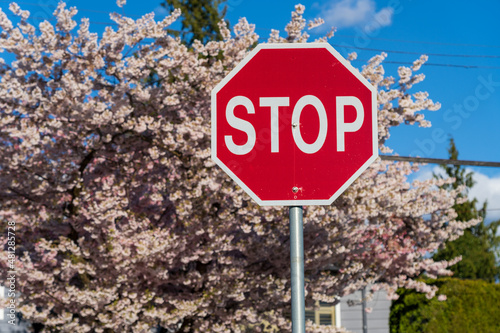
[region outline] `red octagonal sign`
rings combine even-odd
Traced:
[[[212,158],[227,173],[255,200],[261,205],[329,205],[376,159],[378,154],[376,89],[336,51],[327,43],[306,44],[260,44],[223,80],[212,90]]]

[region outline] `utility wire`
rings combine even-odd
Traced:
[[[493,48],[500,48],[500,45],[475,44],[465,43],[452,43],[442,42],[420,41],[408,40],[398,39],[394,39],[375,37],[369,37],[370,40],[376,40],[394,42],[400,43],[423,44],[433,45],[452,46],[476,47]],[[356,38],[360,36],[350,35],[335,34],[335,37],[348,38]]]
[[[399,50],[385,50],[373,48],[359,47],[347,45],[335,44],[330,44],[335,47],[342,48],[354,49],[371,51],[382,52],[393,53],[404,54],[421,55],[422,52],[403,51]],[[500,55],[481,55],[459,54],[452,54],[430,53],[424,53],[424,54],[432,56],[453,57],[477,58],[489,58],[500,59]]]
[[[461,165],[475,166],[488,167],[500,167],[500,162],[481,161],[465,160],[442,159],[436,158],[409,157],[402,156],[388,155],[380,155],[381,160],[394,161],[412,162],[421,163],[442,164]]]
[[[470,65],[454,64],[434,63],[425,63],[421,66],[428,66],[449,67],[459,68],[472,69],[480,69],[478,68],[487,69],[500,69],[500,66],[494,66],[474,65]],[[384,60],[383,64],[384,63],[391,64],[406,64],[413,65],[413,63],[409,62],[389,61]]]
[[[427,66],[448,67],[458,68],[471,69],[500,69],[500,66],[494,66],[472,65],[453,64],[437,63],[431,63],[427,62],[421,65],[423,66]],[[387,64],[408,65],[413,65],[413,63],[411,62],[395,61],[385,60],[384,59],[383,64]],[[358,61],[366,63],[369,61],[366,59],[355,59],[350,62]]]
[[[421,41],[409,40],[399,39],[395,39],[375,37],[370,36],[366,39],[372,40],[376,40],[394,42],[398,43],[421,44],[433,45],[450,46],[476,47],[489,48],[500,48],[500,45],[477,44],[469,43],[453,43],[443,42]],[[352,39],[361,37],[358,35],[347,35],[335,33],[333,37],[346,38],[352,38]],[[312,36],[322,36],[325,34],[320,32],[310,31],[306,31]],[[276,29],[256,27],[255,30],[260,30],[269,32],[274,29],[275,31],[280,29]]]

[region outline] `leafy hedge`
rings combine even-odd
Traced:
[[[439,333],[443,332],[466,333],[476,332],[481,333],[495,333],[500,332],[500,285],[486,282],[482,280],[464,280],[449,278],[435,280],[430,280],[426,283],[438,286],[439,290],[438,294],[443,294],[447,296],[447,301],[438,301],[436,297],[430,300],[423,294],[410,290],[402,289],[398,290],[400,298],[392,303],[390,317],[390,333],[410,333],[414,332]]]

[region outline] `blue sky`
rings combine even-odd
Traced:
[[[428,91],[432,99],[442,104],[441,110],[436,112],[426,112],[426,118],[432,122],[432,128],[420,128],[412,126],[402,126],[393,130],[388,144],[398,155],[443,158],[447,157],[448,137],[454,137],[460,153],[460,159],[471,160],[500,161],[500,19],[500,1],[486,0],[467,1],[393,0],[309,0],[298,1],[228,0],[227,19],[234,25],[241,16],[256,24],[256,32],[266,41],[271,28],[283,31],[295,4],[300,3],[306,6],[305,18],[310,19],[321,17],[326,21],[325,28],[310,31],[313,38],[322,35],[329,26],[337,26],[337,32],[330,42],[343,55],[353,51],[358,52],[358,60],[352,63],[359,68],[372,56],[384,51],[388,54],[386,72],[391,75],[396,75],[397,67],[415,60],[422,54],[429,54],[428,65],[422,67],[421,72],[425,73],[427,79],[415,87],[415,91]],[[93,31],[100,32],[109,22],[109,12],[116,11],[132,17],[155,11],[160,18],[167,13],[159,7],[160,1],[150,1],[128,0],[124,8],[118,8],[114,0],[86,1],[68,0],[67,4],[78,7],[80,16],[90,17]],[[500,218],[500,168],[470,168],[475,172],[478,183],[470,194],[481,200],[488,199],[490,209],[488,213],[489,219]],[[31,10],[33,22],[49,19],[57,0],[27,0],[18,2],[21,8]],[[429,165],[422,170],[418,177],[428,177],[435,166]],[[0,7],[7,11],[9,1],[0,0]]]

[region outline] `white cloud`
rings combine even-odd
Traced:
[[[469,193],[469,197],[477,199],[481,205],[486,200],[488,204],[487,209],[486,222],[493,221],[500,219],[500,175],[493,177],[489,177],[486,175],[477,172],[473,174],[473,178],[476,183],[470,191]]]
[[[392,17],[395,10],[391,7],[385,7],[378,11],[376,11],[375,0],[333,0],[325,5],[321,6],[321,10],[319,16],[324,19],[326,24],[324,26],[328,28],[333,26],[339,29],[349,27],[359,27],[372,30],[392,24]]]

